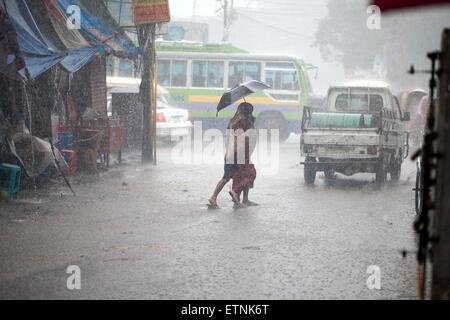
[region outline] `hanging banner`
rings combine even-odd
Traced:
[[[133,0],[133,11],[134,21],[135,25],[161,23],[170,22],[170,17],[169,0]]]

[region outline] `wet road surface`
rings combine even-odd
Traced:
[[[0,298],[75,299],[378,299],[415,299],[415,258],[413,253],[402,259],[401,249],[414,250],[413,205],[414,164],[408,162],[404,165],[401,181],[395,185],[389,184],[381,190],[376,190],[373,176],[364,174],[351,177],[338,176],[332,184],[325,183],[323,175],[319,175],[314,188],[307,188],[304,183],[297,138],[293,138],[280,147],[280,170],[276,176],[258,176],[251,198],[261,206],[234,211],[226,187],[219,198],[220,210],[207,210],[205,204],[223,171],[221,165],[172,165],[171,149],[166,147],[159,151],[159,167],[138,165],[139,155],[129,156],[126,164],[102,174],[99,180],[86,175],[82,184],[74,183],[78,196],[74,197],[62,186],[44,193],[38,191],[0,210]],[[367,268],[372,265],[380,266],[381,273],[381,290],[369,290],[366,284]],[[68,290],[66,269],[71,264],[81,268],[81,290]]]

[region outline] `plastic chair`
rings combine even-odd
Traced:
[[[2,180],[2,185],[1,183],[0,188],[8,194],[8,200],[11,201],[13,197],[13,195],[17,193],[20,189],[21,168],[15,165],[0,163],[0,180]]]

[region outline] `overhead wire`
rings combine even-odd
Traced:
[[[288,34],[294,36],[299,37],[310,40],[314,40],[314,38],[313,37],[298,33],[288,30],[272,25],[254,18],[245,14],[239,13],[239,15],[244,17],[248,19],[249,20],[277,31],[283,32],[284,34]]]

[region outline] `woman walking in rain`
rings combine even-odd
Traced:
[[[224,170],[224,175],[217,185],[209,201],[208,207],[212,209],[218,208],[217,201],[217,197],[227,183],[233,178],[232,190],[230,194],[234,203],[234,207],[237,208],[256,205],[257,204],[249,200],[248,196],[250,188],[253,188],[253,184],[256,177],[256,171],[254,165],[250,162],[251,155],[255,148],[256,144],[256,133],[254,129],[254,125],[255,119],[253,115],[253,107],[250,103],[244,102],[239,105],[235,115],[230,121],[227,128],[227,137]],[[240,198],[242,192],[243,194],[243,200],[241,204]]]

